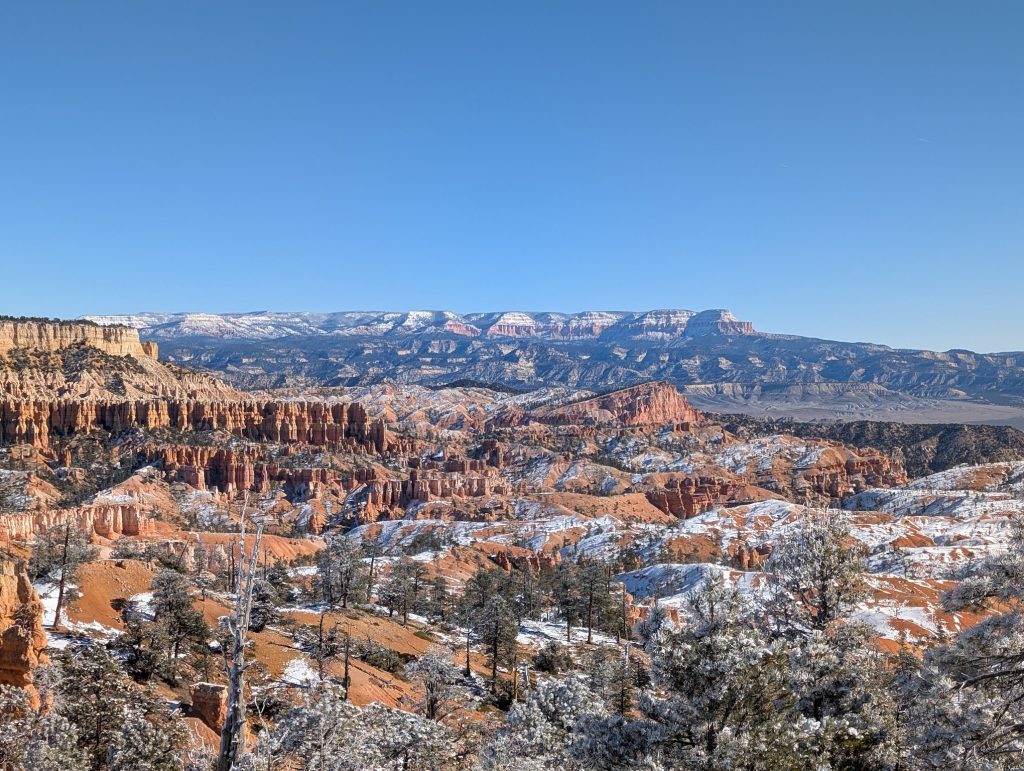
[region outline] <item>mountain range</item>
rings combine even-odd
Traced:
[[[899,420],[909,422],[985,422],[1024,426],[1024,352],[982,354],[964,350],[938,352],[761,332],[726,309],[698,311],[669,309],[643,312],[614,311],[457,313],[450,311],[295,313],[152,313],[85,317],[98,324],[121,324],[137,328],[144,340],[159,341],[162,359],[217,372],[237,387],[256,388],[370,385],[389,381],[437,386],[466,382],[522,390],[561,385],[600,391],[652,380],[667,380],[681,389],[698,407],[710,410],[812,420]]]

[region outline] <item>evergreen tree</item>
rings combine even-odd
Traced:
[[[63,609],[66,601],[78,597],[74,584],[78,579],[81,566],[95,559],[99,549],[90,545],[88,540],[75,524],[69,522],[54,526],[36,536],[29,565],[29,572],[33,581],[46,580],[54,582],[57,598],[52,626],[55,630],[60,627]]]
[[[284,715],[271,731],[264,732],[255,750],[242,760],[240,768],[250,771],[269,771],[280,768],[300,768],[306,771],[367,771],[371,769],[402,771],[446,771],[459,768],[456,745],[447,729],[439,723],[376,703],[361,709],[346,701],[342,688],[329,685],[306,693],[301,703]]]
[[[150,586],[153,596],[154,622],[161,632],[161,637],[165,641],[167,658],[165,671],[169,682],[175,685],[177,678],[179,657],[195,646],[205,645],[211,633],[200,611],[193,607],[189,581],[184,575],[172,570],[165,570],[155,576]]]
[[[600,622],[606,616],[611,605],[609,591],[609,582],[610,574],[608,566],[601,561],[583,561],[576,571],[576,592],[580,606],[579,613],[587,628],[587,640],[588,644],[593,642],[592,632],[595,624]]]
[[[720,577],[712,576],[684,608],[682,629],[675,631],[662,630],[656,638],[652,664],[654,681],[664,697],[645,699],[641,706],[645,715],[654,725],[662,761],[671,767],[702,768],[794,768],[789,752],[795,740],[792,729],[798,722],[789,688],[786,657],[780,649],[765,642],[745,616],[741,598],[735,590],[725,587]],[[753,747],[757,748],[757,759],[743,757]]]
[[[596,718],[606,715],[602,702],[580,678],[570,677],[563,680],[541,680],[530,693],[525,702],[514,704],[508,713],[505,723],[482,753],[482,766],[487,771],[500,771],[511,768],[533,771],[577,771],[584,767],[576,758],[571,750],[574,742],[579,736],[574,734],[580,721],[587,717]]]
[[[250,623],[250,630],[256,632],[262,631],[269,625],[277,623],[280,619],[279,607],[282,601],[281,597],[273,584],[268,579],[257,579],[254,584],[251,616]]]
[[[487,649],[491,665],[491,693],[497,693],[497,674],[499,666],[511,664],[517,649],[516,641],[518,629],[514,612],[504,597],[495,594],[476,612],[473,622],[476,639]]]
[[[865,549],[852,540],[848,518],[844,513],[830,510],[823,512],[805,511],[797,523],[774,542],[771,555],[764,566],[769,589],[766,601],[770,611],[770,617],[780,631],[788,636],[805,636],[816,630],[825,630],[838,619],[845,618],[865,595],[866,590],[863,576]]]
[[[75,725],[54,710],[48,709],[41,699],[37,707],[33,705],[27,690],[0,684],[0,734],[3,738],[0,742],[0,769],[7,771],[19,771],[23,769],[38,769],[42,771],[85,771],[89,768],[85,754],[78,744],[78,734]]]
[[[580,589],[578,581],[578,572],[575,566],[568,562],[564,562],[559,564],[554,577],[553,594],[555,603],[564,618],[566,629],[566,642],[572,642],[571,632],[573,624],[577,620],[581,599]]]

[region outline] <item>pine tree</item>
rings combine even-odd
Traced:
[[[250,630],[256,632],[262,631],[269,625],[277,623],[280,619],[280,614],[278,610],[282,600],[273,584],[268,579],[256,579],[254,586],[252,609],[250,623]]]
[[[540,770],[575,771],[583,767],[570,751],[576,737],[574,733],[580,721],[587,717],[596,718],[606,715],[602,702],[580,678],[570,677],[563,680],[541,680],[531,692],[525,702],[514,704],[508,714],[505,723],[483,752],[482,765],[488,771],[497,771],[510,768]]]
[[[763,567],[768,579],[769,593],[766,599],[771,618],[781,632],[789,636],[807,635],[814,630],[825,630],[838,619],[846,617],[866,593],[863,575],[865,549],[852,540],[848,518],[844,513],[835,511],[814,512],[807,510],[792,528],[775,541],[771,555]]]
[[[607,614],[610,606],[609,584],[610,574],[608,567],[601,561],[583,561],[576,571],[576,592],[580,606],[579,613],[587,627],[587,643],[591,644],[593,640],[592,632],[595,624]]]
[[[578,581],[578,572],[575,566],[570,563],[564,562],[559,564],[555,574],[553,589],[554,601],[564,618],[566,627],[566,642],[572,642],[572,624],[577,620],[581,599],[580,589]]]
[[[186,726],[177,713],[155,710],[147,714],[143,705],[136,705],[126,714],[116,740],[110,747],[105,768],[109,771],[181,771],[185,745],[190,739]]]
[[[376,704],[361,709],[346,701],[342,689],[329,685],[306,693],[301,703],[283,715],[271,731],[264,732],[254,752],[244,760],[242,768],[253,771],[268,771],[279,768],[300,768],[306,771],[365,771],[372,769],[403,771],[446,771],[458,768],[457,748],[448,730],[441,724],[409,713]]]
[[[204,620],[202,612],[193,607],[189,581],[184,575],[172,570],[165,570],[155,576],[150,586],[153,596],[154,622],[167,646],[166,672],[169,683],[176,684],[179,657],[192,647],[205,645],[211,631]]]
[[[1019,769],[1024,752],[1024,614],[1020,610],[1024,595],[1024,516],[1017,515],[1012,522],[1008,549],[965,569],[958,586],[943,596],[943,606],[950,611],[965,609],[997,612],[954,637],[927,650],[920,669],[907,682],[906,688],[914,715],[912,741],[923,768],[952,768]]]
[[[751,744],[760,748],[762,762],[772,761],[782,768],[785,751],[792,741],[789,727],[796,723],[789,688],[785,654],[765,642],[745,616],[741,598],[735,590],[726,587],[719,576],[712,576],[684,608],[682,629],[658,633],[652,658],[654,680],[665,697],[643,701],[643,713],[658,727],[658,743],[664,763],[697,768],[724,768],[737,761]]]
[[[491,693],[497,693],[497,674],[499,666],[510,663],[517,650],[516,640],[518,632],[518,627],[514,613],[508,602],[501,595],[494,595],[477,612],[473,620],[475,635],[479,642],[487,649],[491,665]]]
[[[107,753],[117,738],[125,715],[131,702],[131,688],[116,659],[100,646],[89,646],[81,651],[66,651],[59,657],[60,679],[56,689],[55,712],[76,726],[79,746],[86,755],[90,767],[96,769],[103,767]]]
[[[22,769],[37,769],[41,771],[85,771],[89,768],[85,754],[78,744],[78,733],[75,725],[52,709],[48,709],[43,699],[34,707],[27,690],[0,684],[0,730],[4,739],[0,742],[0,769],[15,771]]]
[[[56,582],[57,599],[52,626],[55,630],[60,627],[62,613],[66,600],[75,598],[76,592],[72,585],[78,580],[81,566],[95,559],[99,549],[90,545],[86,537],[75,524],[69,522],[54,526],[36,537],[29,565],[29,573],[33,580],[47,579]]]

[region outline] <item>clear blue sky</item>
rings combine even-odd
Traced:
[[[314,310],[423,308],[555,310],[729,307],[764,330],[935,348],[1024,349],[1024,2],[1004,1],[696,2],[480,2],[90,2],[6,2],[0,8],[0,313],[68,316],[148,310]]]

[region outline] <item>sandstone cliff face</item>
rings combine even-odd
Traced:
[[[113,539],[121,535],[137,536],[152,533],[155,524],[138,504],[90,504],[84,506],[61,509],[47,509],[0,515],[0,541],[29,541],[37,534],[45,532],[53,527],[69,523],[76,525],[82,533]]]
[[[198,489],[215,488],[224,494],[241,490],[266,491],[271,485],[280,483],[287,492],[302,495],[314,495],[319,487],[334,486],[347,492],[376,478],[375,468],[359,468],[346,472],[324,467],[299,467],[266,460],[263,455],[253,450],[235,449],[182,445],[168,445],[154,444],[142,447],[137,454],[146,462],[158,464],[168,482],[182,482]]]
[[[702,419],[700,415],[690,404],[670,383],[656,382],[623,389],[572,404],[543,411],[539,416],[540,421],[558,424],[616,423],[626,426],[650,426],[673,425],[684,429],[700,423]]]
[[[0,552],[0,684],[24,688],[32,688],[32,670],[46,662],[44,651],[48,643],[42,624],[43,607],[26,571],[24,562]]]
[[[6,356],[14,349],[30,349],[38,351],[57,351],[79,345],[85,345],[115,356],[132,356],[136,358],[157,358],[157,345],[151,342],[141,343],[137,329],[121,326],[101,326],[93,324],[68,322],[18,321],[0,321],[0,356]]]

